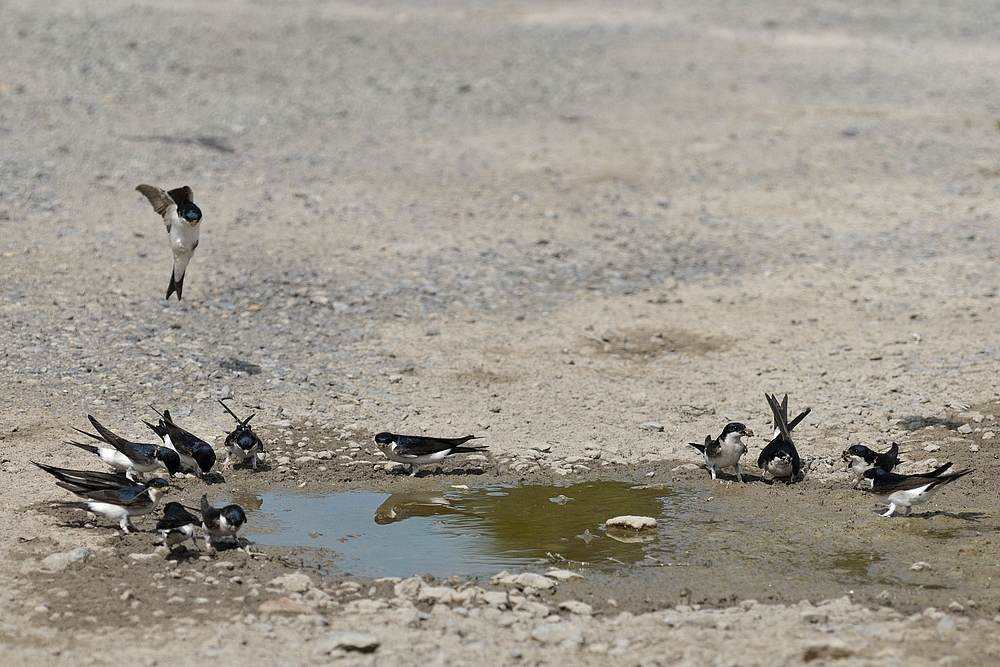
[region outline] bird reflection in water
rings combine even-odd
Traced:
[[[393,494],[382,503],[375,511],[374,520],[376,524],[385,525],[397,522],[412,517],[428,517],[443,514],[461,514],[461,510],[452,506],[450,501],[439,492],[423,492],[421,493],[405,493]]]

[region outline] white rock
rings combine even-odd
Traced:
[[[910,566],[910,570],[914,571],[918,571],[931,570],[932,566],[928,563],[924,561],[919,561],[914,563]]]
[[[279,588],[288,593],[302,593],[307,591],[314,585],[308,575],[298,572],[284,575],[271,580],[268,585]]]
[[[640,425],[640,429],[648,431],[657,432],[664,432],[664,427],[662,423],[656,422],[646,422]]]
[[[485,603],[500,608],[506,608],[510,605],[508,595],[506,591],[482,591],[481,596]]]
[[[424,584],[423,580],[418,577],[411,577],[400,582],[394,585],[394,593],[395,597],[406,598],[415,598],[419,593]]]
[[[657,519],[650,517],[625,515],[609,519],[604,523],[608,526],[617,526],[629,528],[636,530],[641,530],[655,528],[657,525]]]
[[[573,571],[562,569],[550,569],[544,576],[555,579],[562,582],[577,578],[584,578],[581,574]]]
[[[583,644],[583,638],[581,630],[571,623],[545,623],[537,626],[531,633],[531,637],[537,641],[544,644],[558,644],[563,646],[570,647],[574,645],[579,646]]]
[[[371,653],[377,650],[380,645],[378,638],[371,634],[352,631],[344,631],[331,634],[327,639],[321,640],[314,651],[314,655],[319,656],[327,655],[334,651],[351,651],[363,653]]]
[[[516,576],[513,581],[514,585],[521,589],[530,587],[539,590],[554,590],[557,585],[556,581],[545,576],[530,572],[528,573],[522,573]]]
[[[940,446],[936,444],[927,444],[923,449],[928,452],[935,452],[940,450]]]
[[[65,552],[52,554],[43,559],[40,564],[40,568],[45,571],[52,572],[57,572],[62,571],[68,568],[70,564],[83,561],[84,562],[90,558],[91,554],[91,550],[80,547],[69,552]]]
[[[588,616],[592,614],[593,610],[592,606],[583,602],[575,600],[567,600],[559,603],[559,608],[568,611],[573,614],[580,615],[584,615]]]
[[[448,587],[437,587],[424,585],[419,590],[417,597],[418,601],[428,601],[437,604],[446,604],[452,602],[456,596],[456,591]]]

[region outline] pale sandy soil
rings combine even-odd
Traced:
[[[1000,187],[1000,14],[989,4],[723,3],[121,3],[86,1],[0,4],[0,397],[0,551],[0,661],[4,664],[352,664],[845,664],[996,664],[997,478],[998,347],[997,198]],[[604,469],[717,493],[724,523],[771,516],[773,529],[753,534],[768,567],[706,570],[705,581],[647,572],[619,581],[566,582],[554,593],[496,598],[506,588],[479,581],[463,598],[365,580],[358,591],[312,573],[309,591],[267,585],[294,567],[280,552],[182,563],[130,558],[153,549],[151,533],[125,538],[47,508],[65,495],[28,461],[85,467],[89,458],[61,444],[90,412],[128,435],[139,436],[149,403],[170,408],[201,434],[224,434],[231,424],[214,399],[232,394],[239,411],[257,411],[268,438],[315,428],[342,440],[385,429],[486,433],[493,456],[487,472],[506,481],[602,477]],[[767,433],[765,392],[789,393],[793,407],[813,405],[797,442],[811,469],[801,486],[711,485],[686,444],[736,418]],[[974,474],[938,495],[923,519],[882,520],[872,497],[851,491],[837,458],[848,444],[886,445],[900,441],[914,470],[929,457],[975,468]],[[782,578],[781,556],[831,539],[886,552],[887,596],[874,581],[851,602],[836,586]],[[170,264],[161,224],[134,186],[191,186],[206,218],[180,303],[163,300]],[[370,632],[381,645],[371,655],[330,649],[332,631]],[[43,558],[83,545],[92,558],[55,573],[38,569]],[[261,602],[290,596],[294,614],[261,611]],[[549,613],[578,597],[598,614]],[[314,473],[266,471],[268,483],[287,484]],[[596,454],[591,470],[573,470],[566,458]],[[201,482],[186,480],[185,493],[197,499]],[[918,559],[934,569],[911,575]]]

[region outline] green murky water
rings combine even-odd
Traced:
[[[428,573],[443,577],[457,574],[473,576],[491,575],[504,568],[526,567],[542,562],[564,562],[570,566],[619,567],[648,559],[651,550],[661,551],[670,541],[664,531],[634,531],[605,527],[604,521],[618,515],[667,516],[675,517],[685,514],[685,498],[662,486],[640,486],[618,482],[592,482],[563,487],[549,486],[492,487],[474,490],[451,488],[439,492],[397,493],[347,492],[315,497],[286,492],[265,493],[245,535],[261,543],[282,546],[302,546],[331,550],[337,554],[335,566],[338,570],[366,576],[405,576]]]

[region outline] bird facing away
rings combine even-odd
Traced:
[[[457,438],[439,438],[420,436],[411,436],[382,432],[374,437],[375,444],[389,460],[411,465],[410,475],[415,477],[421,465],[438,462],[449,456],[466,453],[480,453],[486,451],[486,446],[463,447],[464,443],[479,437],[473,435]]]
[[[160,534],[164,545],[171,549],[175,546],[184,542],[189,539],[194,543],[195,547],[199,549],[194,530],[202,522],[199,518],[190,512],[181,504],[177,502],[166,503],[162,517],[156,524],[156,529]]]
[[[740,422],[731,422],[725,426],[720,436],[716,440],[707,435],[704,445],[696,443],[689,443],[690,446],[694,447],[700,451],[708,467],[713,480],[717,480],[717,472],[726,467],[735,467],[737,479],[742,483],[740,460],[743,454],[747,452],[746,444],[742,441],[742,437],[752,437],[754,432]]]
[[[146,197],[155,210],[163,219],[168,234],[168,238],[173,257],[173,268],[165,299],[169,299],[174,292],[181,301],[183,285],[186,269],[199,243],[199,224],[202,218],[202,212],[193,201],[193,193],[190,187],[184,186],[167,192],[160,188],[145,184],[140,184],[135,188]]]
[[[770,473],[774,478],[786,478],[788,483],[792,483],[799,475],[801,468],[800,458],[791,437],[791,430],[811,412],[811,408],[807,408],[789,423],[787,419],[787,410],[788,398],[786,394],[780,404],[775,395],[764,394],[772,411],[775,427],[775,435],[758,457],[758,467]]]

